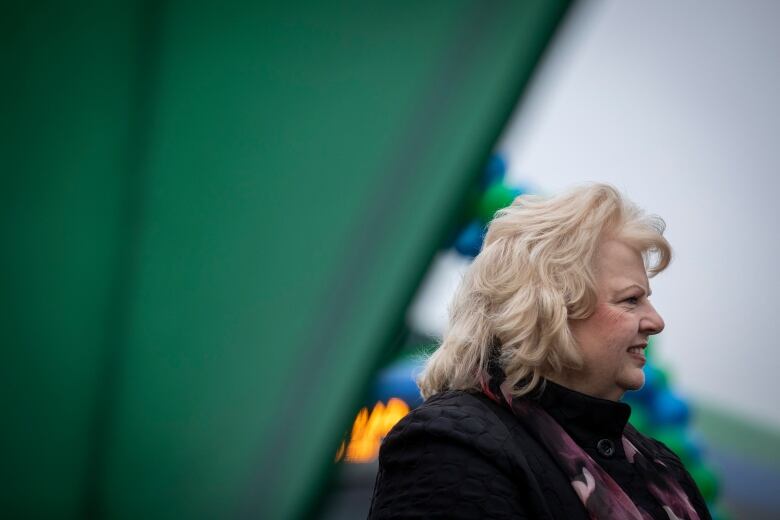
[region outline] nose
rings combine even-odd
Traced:
[[[640,328],[643,333],[650,335],[659,334],[664,329],[665,325],[664,320],[652,305],[647,301],[648,308],[647,312],[640,321]]]

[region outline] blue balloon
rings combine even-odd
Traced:
[[[402,359],[391,364],[382,370],[375,382],[372,398],[372,402],[381,401],[385,403],[392,397],[400,398],[412,408],[422,404],[423,401],[415,381],[416,376],[422,368],[420,362],[412,359]]]
[[[472,221],[458,236],[455,241],[454,247],[457,252],[465,256],[474,258],[480,252],[484,238],[485,230],[483,225],[478,221]]]
[[[507,162],[503,155],[495,153],[489,159],[484,171],[483,178],[483,186],[489,186],[495,183],[503,181],[507,168]]]
[[[650,407],[650,416],[652,424],[656,426],[683,425],[687,424],[690,417],[690,409],[686,402],[681,399],[669,390],[663,390],[658,392]]]

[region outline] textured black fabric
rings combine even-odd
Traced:
[[[380,452],[379,467],[369,519],[411,519],[415,518],[488,519],[522,518],[545,519],[587,519],[586,511],[564,474],[546,451],[525,429],[512,412],[483,395],[457,391],[442,393],[432,397],[397,424],[384,441]],[[592,398],[549,383],[539,401],[594,460],[613,476],[630,497],[659,519],[668,519],[626,459],[619,439],[623,429],[648,452],[658,456],[670,466],[702,518],[710,518],[700,494],[677,457],[661,444],[640,434],[626,423],[630,409],[626,404]],[[615,452],[608,456],[598,450],[598,442],[610,438]]]

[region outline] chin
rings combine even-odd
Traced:
[[[643,387],[645,383],[645,379],[644,372],[640,371],[639,375],[632,375],[632,377],[625,379],[623,387],[626,391],[634,391],[639,390]]]

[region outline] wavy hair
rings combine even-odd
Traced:
[[[498,359],[516,398],[537,388],[545,375],[582,367],[582,358],[568,324],[570,319],[585,319],[593,313],[597,298],[593,268],[596,252],[601,241],[607,239],[619,239],[641,253],[649,278],[663,271],[671,260],[671,247],[663,235],[666,223],[659,217],[646,214],[611,185],[594,184],[579,187],[555,197],[521,195],[508,207],[498,211],[489,225],[482,249],[465,274],[449,308],[449,326],[438,349],[429,357],[417,380],[423,399],[446,390],[479,390],[492,353],[498,352]]]

